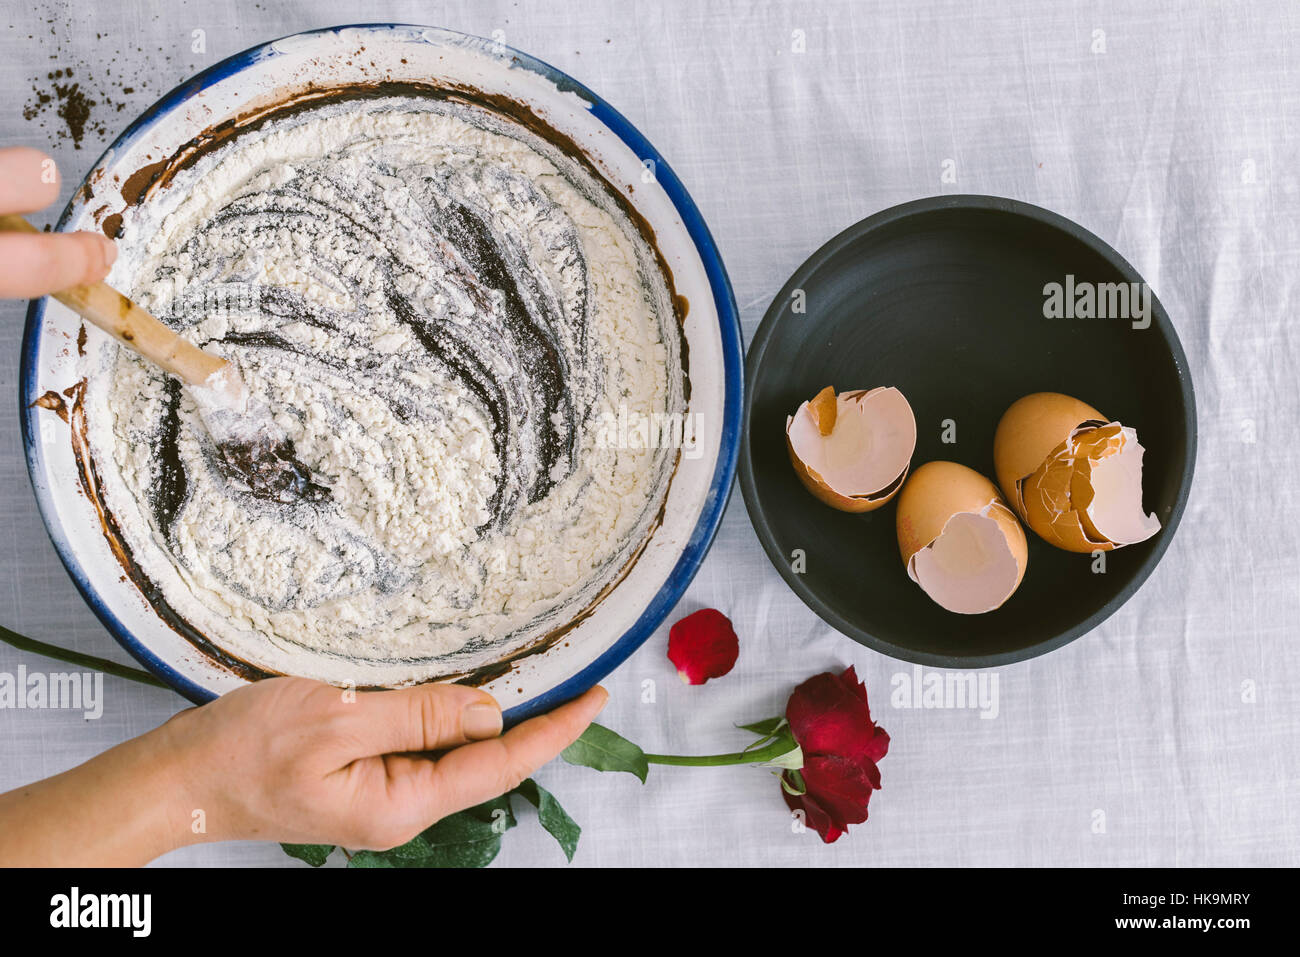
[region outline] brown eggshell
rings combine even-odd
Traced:
[[[833,432],[838,416],[838,399],[832,386],[827,386],[812,399],[809,404],[810,411],[817,425],[819,433],[823,436],[829,436]]]
[[[840,494],[831,489],[817,473],[806,466],[797,456],[787,435],[786,443],[788,454],[796,474],[805,488],[824,504],[841,511],[851,513],[863,513],[877,509],[892,500],[901,488],[907,475],[907,467],[895,483],[880,497],[873,498],[846,496]]]
[[[1023,580],[1027,564],[1027,538],[1023,528],[1012,511],[1000,498],[997,504],[989,513],[998,523],[1001,528],[1018,566],[1018,574],[1012,593],[1019,587]]]
[[[1030,476],[1042,466],[1053,452],[1061,448],[1072,431],[1085,421],[1108,421],[1098,410],[1081,401],[1060,393],[1040,392],[1025,396],[1011,405],[999,421],[994,438],[994,465],[998,483],[1007,501],[1022,518],[1026,517],[1016,487],[1017,482]]]
[[[950,461],[931,461],[917,468],[905,484],[899,497],[896,521],[901,556],[905,565],[910,561],[915,552],[933,542],[939,535],[950,517],[957,512],[980,512],[994,500],[1006,508],[1005,502],[992,482],[981,474],[965,466]],[[1027,547],[1017,557],[1027,556]],[[1008,511],[1008,518],[1015,521]]]
[[[1077,482],[1077,470],[1073,459],[1052,454],[1038,469],[1021,483],[1025,523],[1051,545],[1071,552],[1090,553],[1096,550],[1108,551],[1115,547],[1109,541],[1092,541],[1081,521],[1080,514],[1071,506],[1071,489]]]
[[[1018,588],[1023,579],[1028,557],[1027,542],[1023,529],[990,480],[966,466],[946,461],[935,461],[924,464],[915,470],[904,486],[898,500],[896,525],[901,557],[910,574],[911,561],[917,552],[935,542],[954,515],[961,513],[986,514],[996,522],[1016,563],[1016,580],[1009,592],[986,610],[996,607]]]
[[[787,417],[786,434],[787,451],[794,470],[804,487],[824,504],[843,512],[862,513],[877,509],[891,501],[902,487],[910,469],[910,456],[915,444],[915,423],[905,398],[898,390],[888,387],[842,393],[837,397],[832,387],[826,387],[806,404],[807,411],[821,436],[829,437],[842,420],[846,428],[854,426],[853,414],[864,409],[857,403],[868,402],[874,397],[886,398],[895,403],[895,415],[901,413],[906,423],[904,437],[910,430],[910,444],[906,446],[908,458],[895,478],[868,493],[846,494],[832,486],[826,478],[797,455],[790,433],[794,417]],[[804,411],[803,405],[796,415]]]

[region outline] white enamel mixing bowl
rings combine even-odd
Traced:
[[[742,347],[735,303],[721,259],[699,212],[676,176],[645,138],[603,100],[560,71],[492,41],[421,26],[383,24],[332,28],[275,40],[225,60],[172,91],[132,124],[100,159],[60,219],[59,230],[95,229],[104,216],[103,205],[124,205],[115,185],[132,173],[174,153],[203,130],[307,85],[339,86],[388,80],[457,84],[520,101],[579,146],[652,227],[678,292],[690,302],[684,333],[689,347],[690,412],[700,427],[696,455],[682,457],[668,493],[663,522],[634,566],[592,613],[546,651],[513,661],[505,672],[482,686],[507,707],[507,721],[515,722],[575,696],[608,674],[650,635],[677,603],[699,566],[719,524],[734,475],[741,415]],[[144,665],[191,700],[201,702],[239,686],[244,680],[166,624],[127,576],[102,533],[98,512],[82,491],[68,425],[33,402],[48,391],[62,393],[81,379],[75,342],[82,323],[68,309],[50,300],[39,300],[28,311],[20,382],[25,446],[30,474],[48,532],[78,589],[115,638]]]

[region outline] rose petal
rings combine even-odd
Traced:
[[[833,756],[819,756],[807,759],[801,772],[805,787],[805,794],[793,796],[783,789],[786,802],[791,809],[804,810],[806,825],[818,832],[826,843],[832,843],[852,825],[866,822],[868,815],[868,805],[872,791],[880,787],[879,771],[872,762],[859,763]]]
[[[877,725],[872,740],[863,756],[874,762],[881,760],[888,752],[890,737],[884,729]]]
[[[861,755],[876,760],[884,756],[889,741],[886,734],[881,741],[876,738],[877,729],[871,718],[864,685],[858,681],[854,670],[852,665],[839,675],[828,672],[814,676],[797,687],[788,701],[786,715],[795,738],[807,754],[825,753],[852,757]]]
[[[801,771],[807,791],[837,822],[846,826],[867,820],[867,807],[871,794],[879,785],[879,773],[874,763],[860,764],[841,758],[830,756],[821,756],[808,759]]]
[[[855,666],[850,665],[837,677],[841,684],[859,698],[864,706],[868,706],[868,701],[865,683],[860,681],[856,675]]]
[[[803,750],[804,762],[801,773],[806,793],[797,796],[782,790],[788,807],[804,811],[806,824],[819,833],[825,843],[832,843],[852,825],[866,821],[871,792],[882,787],[877,761],[887,754],[890,740],[888,734],[871,720],[865,687],[851,665],[838,675],[828,672],[812,677],[796,688],[788,701],[786,715],[794,737]]]
[[[783,789],[782,794],[786,803],[792,812],[799,811],[803,812],[805,826],[817,832],[825,843],[834,843],[846,830],[836,824],[814,798],[807,794],[793,795]]]
[[[671,627],[669,635],[668,657],[676,667],[682,680],[688,684],[702,684],[711,678],[721,677],[729,672],[737,661],[739,649],[738,637],[729,619],[716,609],[705,608],[686,616]]]

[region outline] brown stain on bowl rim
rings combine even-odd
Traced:
[[[506,116],[580,164],[631,221],[655,255],[679,327],[684,327],[690,301],[676,291],[674,276],[650,223],[610,181],[581,146],[546,122],[533,108],[519,100],[461,85],[389,80],[332,86],[313,83],[278,91],[258,99],[243,111],[204,129],[166,158],[141,166],[121,182],[122,209],[102,216],[108,207],[96,209],[95,217],[105,234],[114,240],[122,235],[125,211],[148,201],[204,156],[265,125],[329,103],[395,97],[425,97],[460,103]],[[102,498],[100,479],[88,444],[83,406],[86,380],[67,390],[73,405],[54,408],[43,395],[35,404],[55,411],[71,426],[73,451],[82,490],[95,508],[104,537],[129,579],[160,618],[215,664],[251,682],[279,674],[227,653],[193,626],[166,601],[161,589],[138,567],[118,525]],[[549,650],[592,615],[603,600],[624,580],[664,521],[668,495],[682,456],[679,447],[660,509],[640,542],[611,581],[571,620],[493,662],[470,669],[435,675],[419,683],[450,682],[479,686],[511,673],[520,662]],[[689,411],[691,393],[685,332],[680,337],[684,413]],[[103,180],[103,170],[95,170],[79,192],[78,199],[87,205],[93,198],[95,185]],[[427,664],[431,659],[384,659],[379,664]],[[357,690],[382,690],[377,686],[361,686]]]

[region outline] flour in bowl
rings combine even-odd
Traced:
[[[124,348],[105,347],[86,383],[86,426],[107,512],[153,602],[237,662],[261,670],[363,682],[370,667],[411,680],[456,673],[528,647],[582,614],[624,573],[655,528],[677,460],[673,448],[620,448],[600,426],[624,410],[650,415],[684,412],[687,396],[680,323],[670,279],[636,214],[585,160],[488,106],[453,97],[364,95],[294,110],[242,132],[190,163],[131,221],[111,280],[194,342],[235,362],[250,389],[271,406],[301,460],[331,492],[325,501],[285,504],[255,498],[225,481],[191,399],[177,383]]]

